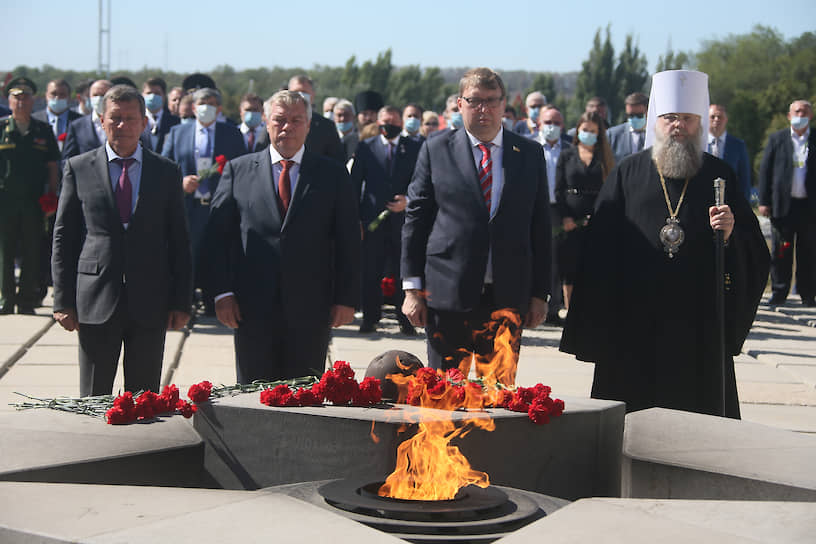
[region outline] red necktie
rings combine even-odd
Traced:
[[[118,180],[117,188],[115,192],[115,198],[121,222],[125,224],[129,223],[132,211],[132,186],[129,178],[128,169],[131,164],[136,160],[132,158],[126,159],[114,159],[122,166],[122,170]]]
[[[248,138],[247,145],[249,153],[254,151],[255,142],[255,138],[254,129],[250,129],[248,133]]]
[[[482,152],[482,158],[480,162],[479,173],[479,178],[482,192],[489,214],[491,210],[492,173],[492,165],[491,154],[489,145],[481,144],[481,143],[477,145]]]
[[[296,162],[289,160],[285,160],[281,161],[283,167],[278,180],[278,192],[281,204],[282,215],[285,216],[291,201],[291,187],[289,173],[290,169]]]

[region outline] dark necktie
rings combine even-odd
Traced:
[[[492,174],[492,165],[491,154],[489,144],[487,145],[479,143],[478,146],[482,153],[482,157],[480,162],[479,177],[482,192],[489,214],[491,210]]]
[[[255,138],[254,129],[250,129],[248,133],[247,146],[249,152],[253,152],[254,150],[255,142]]]
[[[642,150],[644,141],[643,140],[643,133],[641,132],[635,132],[636,142],[636,150],[634,151],[638,152]]]
[[[387,145],[386,166],[386,170],[389,177],[392,173],[393,167],[393,145],[390,141]]]
[[[289,207],[291,199],[291,188],[289,172],[291,168],[296,162],[289,160],[285,160],[281,162],[283,167],[280,174],[278,182],[278,194],[280,199],[282,216],[285,216]]]
[[[118,158],[114,160],[122,167],[115,193],[115,198],[120,218],[122,224],[126,224],[130,222],[132,210],[132,185],[129,176],[128,169],[136,160],[132,158],[124,159]]]

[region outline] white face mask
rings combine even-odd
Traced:
[[[217,114],[217,107],[212,105],[206,104],[197,104],[196,107],[196,116],[199,122],[204,125],[208,125],[213,122],[216,118]]]
[[[91,107],[97,114],[97,115],[101,116],[103,112],[102,109],[102,104],[104,95],[90,96]]]

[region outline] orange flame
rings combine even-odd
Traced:
[[[405,376],[396,373],[388,376],[398,388],[399,394],[398,402],[419,405],[418,433],[398,446],[396,468],[379,490],[380,496],[411,500],[452,500],[461,488],[471,484],[485,488],[490,485],[488,474],[474,469],[456,445],[450,442],[466,435],[474,428],[492,431],[496,428],[493,420],[484,410],[486,406],[493,406],[505,387],[514,385],[518,358],[516,354],[521,332],[519,314],[508,310],[501,310],[492,314],[490,323],[477,335],[483,335],[482,341],[492,341],[494,349],[490,356],[463,357],[459,369],[451,369],[445,373],[428,368],[419,369],[415,375]],[[468,382],[466,378],[471,366],[471,359],[475,359],[475,370],[483,385]],[[456,421],[453,414],[454,410],[474,411],[472,417],[465,416]]]

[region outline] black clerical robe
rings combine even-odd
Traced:
[[[739,190],[734,172],[725,162],[705,153],[701,170],[690,181],[678,217],[686,238],[673,258],[669,258],[658,236],[669,214],[658,174],[649,149],[621,160],[604,183],[591,219],[560,349],[582,360],[596,362],[592,397],[626,401],[627,412],[655,406],[739,418],[739,408],[732,356],[739,353],[753,321],[768,276],[769,254],[755,215]],[[707,210],[714,204],[713,180],[719,176],[726,180],[726,200],[735,215],[735,226],[726,249],[726,324],[725,415],[722,411],[722,385],[718,351],[715,304],[715,244]],[[685,180],[665,179],[672,206],[676,208]]]

